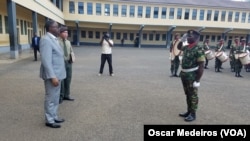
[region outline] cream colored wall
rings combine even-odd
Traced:
[[[33,35],[32,17],[32,11],[21,6],[17,5],[16,6],[16,16],[19,22],[19,25],[17,25],[17,29],[19,29],[19,34],[17,35],[19,39],[18,43],[23,44],[21,45],[30,44],[31,42],[31,38]],[[3,32],[4,33],[0,34],[0,46],[9,46],[9,34],[5,32],[5,27],[4,16],[7,16],[7,7],[3,5],[6,5],[6,1],[0,1],[0,15],[2,15],[2,18]],[[39,14],[38,15],[38,35],[42,36],[45,31],[44,30],[45,17]],[[30,25],[29,28],[27,23],[27,35],[23,34],[21,34],[21,27],[20,20],[26,21]],[[30,32],[30,37],[28,36],[28,32]]]
[[[185,26],[188,28],[187,29],[191,27],[198,27],[202,26],[214,28],[234,28],[249,29],[249,23],[233,22],[208,21],[200,21],[199,18],[199,12],[200,8],[205,10],[204,19],[206,19],[207,9],[212,10],[212,19],[213,21],[214,11],[217,10],[220,12],[219,15],[219,21],[220,19],[220,15],[223,10],[236,12],[234,11],[243,12],[247,12],[247,17],[250,12],[248,11],[244,11],[240,9],[225,9],[221,10],[221,8],[199,7],[195,8],[197,9],[197,20],[193,20],[191,19],[192,15],[192,9],[194,9],[194,7],[187,6],[183,5],[184,6],[176,5],[166,5],[163,7],[167,7],[167,19],[161,19],[161,9],[163,6],[159,4],[142,4],[134,3],[131,5],[135,5],[135,17],[131,18],[130,16],[129,18],[129,5],[131,4],[116,1],[116,2],[119,6],[119,16],[115,17],[114,15],[113,17],[113,5],[114,3],[109,1],[103,2],[104,1],[89,0],[88,2],[92,2],[93,4],[93,14],[91,15],[87,15],[87,5],[87,1],[80,0],[70,0],[75,2],[75,14],[70,14],[69,11],[69,0],[65,0],[64,3],[64,10],[65,20],[72,21],[76,21],[93,22],[100,23],[98,22],[109,24],[109,23],[118,24],[123,24],[132,25],[130,24],[140,25],[144,24],[146,28],[148,25],[153,26],[157,26],[152,28],[158,28],[158,26],[169,26],[173,25],[180,26]],[[84,2],[84,14],[78,14],[78,2],[80,1]],[[95,4],[97,3],[102,3],[102,15],[96,15],[96,8]],[[110,4],[110,16],[104,16],[104,4]],[[127,17],[122,17],[121,14],[121,7],[123,4],[127,5]],[[143,18],[137,18],[137,7],[139,6],[143,6]],[[153,11],[154,7],[159,7],[159,18],[154,20],[153,15]],[[175,19],[168,19],[169,15],[168,15],[170,8],[175,8]],[[147,5],[151,7],[151,18],[144,18]],[[190,10],[190,16],[189,20],[184,20],[184,16],[185,8],[189,8]],[[177,8],[179,8],[182,7],[182,19],[180,20],[176,19],[177,17]],[[219,33],[220,31],[216,30],[214,31]],[[234,19],[235,13],[234,15],[233,13],[233,21]],[[241,13],[239,19],[241,20]]]
[[[64,24],[64,16],[62,12],[56,6],[52,4],[50,0],[11,0],[18,4],[32,11],[35,11],[40,14],[44,16],[54,20],[62,24]]]

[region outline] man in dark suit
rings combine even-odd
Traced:
[[[46,122],[45,125],[52,128],[59,128],[62,126],[58,123],[60,123],[64,122],[64,119],[60,119],[57,114],[57,112],[59,105],[59,101],[61,85],[61,81],[66,78],[65,64],[64,59],[64,54],[62,49],[59,44],[57,37],[58,33],[58,23],[52,20],[50,20],[46,22],[45,27],[47,32],[42,38],[40,42],[41,65],[40,70],[40,78],[44,79],[45,91],[45,103],[44,101],[45,118]]]
[[[34,51],[34,61],[37,61],[37,52],[39,52],[39,47],[40,37],[36,35],[38,34],[36,33],[34,33],[34,35],[32,39],[32,47]]]

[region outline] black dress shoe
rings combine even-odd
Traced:
[[[52,128],[60,128],[62,126],[60,124],[54,123],[46,123],[45,125]]]
[[[190,113],[191,112],[187,112],[185,113],[180,113],[179,116],[183,117],[187,117]]]
[[[69,97],[65,97],[64,99],[63,97],[63,100],[74,101],[74,99]]]
[[[54,119],[55,123],[62,123],[66,120],[62,119],[56,119],[55,121]]]
[[[190,113],[187,117],[186,116],[184,120],[188,122],[194,121],[196,118],[196,117],[195,113]]]

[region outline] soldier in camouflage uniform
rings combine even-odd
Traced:
[[[180,63],[179,54],[174,54],[174,47],[176,42],[177,44],[178,39],[179,41],[180,35],[181,34],[177,33],[175,34],[175,38],[172,42],[170,46],[170,52],[171,66],[170,68],[171,72],[171,76],[174,77],[178,77],[177,72],[179,68]]]
[[[230,64],[231,72],[235,72],[235,56],[236,48],[238,47],[239,43],[239,39],[237,36],[234,41],[234,43],[235,44],[231,45],[229,55],[230,60]]]
[[[240,73],[243,66],[238,56],[235,61],[235,77],[242,77]],[[240,45],[236,48],[236,56],[242,53],[245,53],[246,51],[246,40],[244,37],[241,41]]]
[[[205,39],[207,40],[204,40],[203,45],[203,50],[206,51],[210,49],[208,45],[209,41],[209,39]],[[205,59],[205,64],[204,68],[207,69],[208,69],[208,66],[207,68],[209,60],[206,58],[205,57],[206,61]]]
[[[178,48],[183,51],[182,68],[180,75],[182,82],[183,87],[186,97],[187,108],[187,112],[183,113],[180,113],[179,116],[184,117],[184,120],[188,122],[196,119],[196,111],[198,107],[198,88],[200,85],[200,80],[203,74],[204,68],[205,55],[202,47],[198,46],[198,43],[200,35],[198,31],[192,30],[188,30],[186,34],[185,33],[188,44],[189,45],[183,46],[182,43],[178,44]],[[185,37],[182,37],[183,42]]]
[[[215,49],[215,52],[222,52],[220,51],[224,52],[225,50],[224,44],[224,40],[222,38],[217,45]],[[222,68],[222,64],[223,62],[216,57],[215,60],[215,72],[221,72],[220,69]]]

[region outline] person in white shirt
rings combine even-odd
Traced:
[[[102,37],[102,41],[101,39],[100,43],[102,47],[101,62],[100,68],[98,76],[101,76],[103,73],[104,66],[106,61],[107,60],[109,67],[109,72],[110,76],[114,76],[112,64],[112,49],[113,45],[114,45],[112,40],[110,38],[109,34],[107,33]]]

